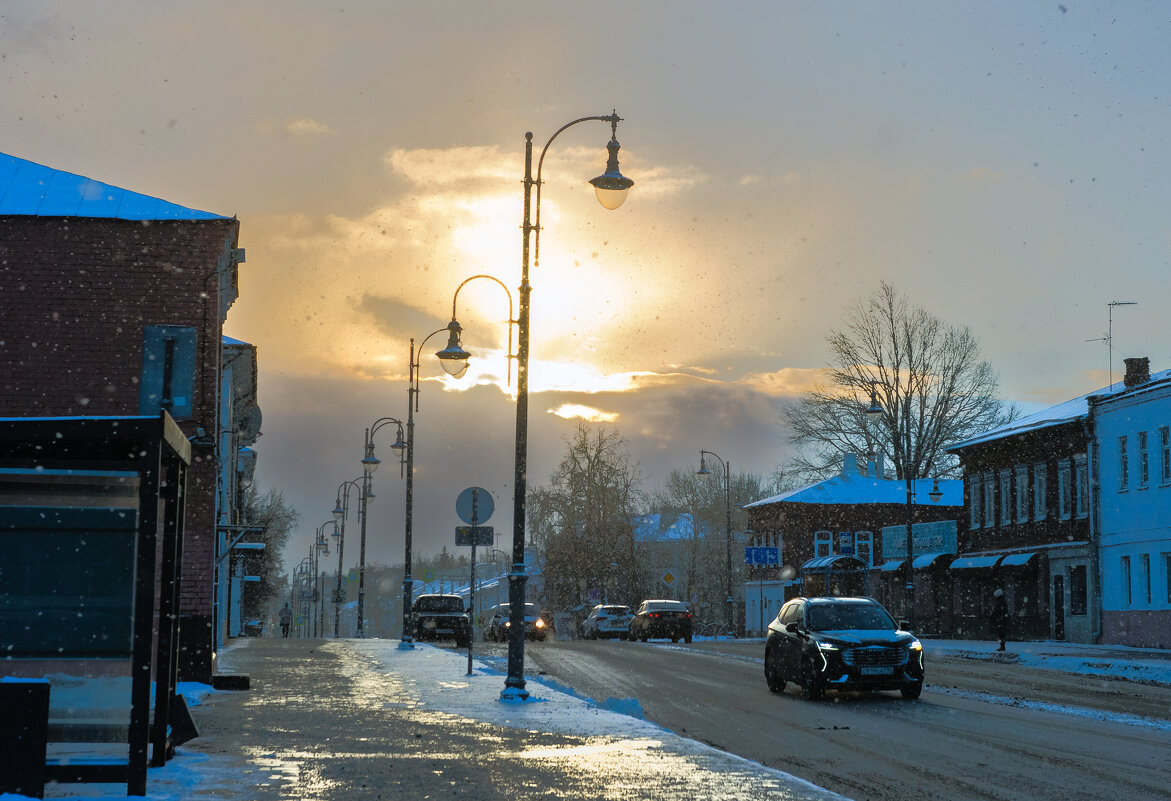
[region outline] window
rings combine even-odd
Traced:
[[[1001,514],[1001,523],[1006,526],[1012,522],[1012,511],[1010,491],[1010,471],[1006,469],[999,470],[999,487]]]
[[[1161,458],[1160,459],[1160,483],[1164,485],[1171,483],[1171,428],[1164,426],[1159,429]]]
[[[1076,514],[1078,518],[1088,518],[1089,502],[1089,482],[1086,456],[1076,458],[1075,465],[1075,498]]]
[[[1029,518],[1028,493],[1028,469],[1023,465],[1018,465],[1015,469],[1015,473],[1016,495],[1015,499],[1016,517],[1016,522],[1021,523],[1027,522]]]
[[[1152,601],[1152,586],[1150,570],[1150,555],[1146,553],[1139,555],[1139,581],[1140,597],[1144,602],[1146,606],[1150,606]]]
[[[1146,488],[1149,483],[1149,465],[1148,442],[1148,433],[1144,431],[1138,433],[1137,437],[1138,443],[1138,484],[1140,488]]]
[[[1038,463],[1034,465],[1033,479],[1034,491],[1034,519],[1039,521],[1045,519],[1047,515],[1047,466],[1043,463]]]
[[[990,471],[983,475],[983,483],[984,491],[983,495],[984,509],[983,521],[985,527],[993,527],[995,524],[995,504],[993,475]]]
[[[1059,519],[1066,520],[1071,517],[1071,497],[1072,493],[1071,484],[1071,465],[1067,462],[1062,462],[1058,467]]]
[[[859,531],[854,534],[855,540],[855,556],[861,560],[869,567],[873,567],[873,533],[869,531]]]
[[[1169,605],[1171,605],[1171,553],[1164,553],[1164,582],[1166,593],[1166,600]]]
[[[1128,489],[1129,473],[1127,446],[1127,436],[1118,436],[1119,456],[1119,490],[1124,491]]]
[[[191,417],[193,413],[193,393],[195,376],[196,346],[196,333],[193,327],[165,325],[145,325],[143,331],[143,360],[141,376],[139,407],[139,414],[154,415],[164,408],[175,418]]]
[[[1131,563],[1130,556],[1125,555],[1120,557],[1120,567],[1121,595],[1122,605],[1128,607],[1132,605],[1132,590]]]
[[[981,523],[982,501],[981,493],[982,485],[980,476],[969,476],[969,496],[970,528],[974,529],[979,527]]]
[[[814,552],[814,557],[830,556],[833,552],[833,536],[831,532],[827,531],[819,531],[815,533]]]
[[[1070,611],[1072,615],[1086,615],[1088,610],[1087,597],[1087,568],[1083,565],[1070,567]]]

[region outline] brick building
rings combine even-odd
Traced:
[[[185,504],[179,674],[184,680],[210,681],[213,659],[213,592],[220,402],[222,324],[237,294],[239,224],[237,219],[187,208],[0,153],[0,412],[3,417],[150,415],[167,408],[193,445]]]

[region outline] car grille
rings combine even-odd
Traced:
[[[875,646],[861,646],[843,650],[842,657],[846,665],[853,667],[895,666],[905,665],[909,655],[909,649],[903,645]]]

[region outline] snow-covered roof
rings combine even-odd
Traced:
[[[641,542],[685,541],[694,538],[694,523],[690,514],[681,514],[668,518],[659,512],[637,516],[632,520],[635,540]]]
[[[128,220],[214,220],[231,218],[209,212],[187,208],[161,199],[116,187],[79,175],[51,168],[0,152],[0,215],[23,216],[105,218]]]
[[[845,471],[835,476],[811,485],[747,504],[745,508],[760,507],[780,502],[820,504],[906,504],[906,481],[883,479]],[[929,495],[934,486],[934,478],[912,480],[914,496],[913,503],[918,505],[963,506],[963,490],[962,481],[941,479],[938,483],[942,496],[938,503],[931,501]]]
[[[1122,380],[1107,387],[1093,391],[990,430],[984,433],[950,446],[948,450],[953,452],[972,446],[1031,431],[1039,430],[1085,418],[1089,412],[1089,398],[1094,397],[1108,397],[1121,394],[1126,391],[1136,389],[1126,387]],[[1149,381],[1142,385],[1171,378],[1171,370],[1165,370],[1151,375]]]

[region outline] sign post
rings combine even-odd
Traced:
[[[468,487],[457,496],[456,509],[460,519],[470,526],[456,528],[456,545],[470,545],[472,550],[469,585],[469,613],[470,611],[467,663],[467,675],[473,675],[473,649],[476,614],[476,547],[484,537],[488,546],[494,544],[492,527],[478,525],[482,521],[488,521],[494,510],[494,502],[490,493],[485,489],[478,487]]]

